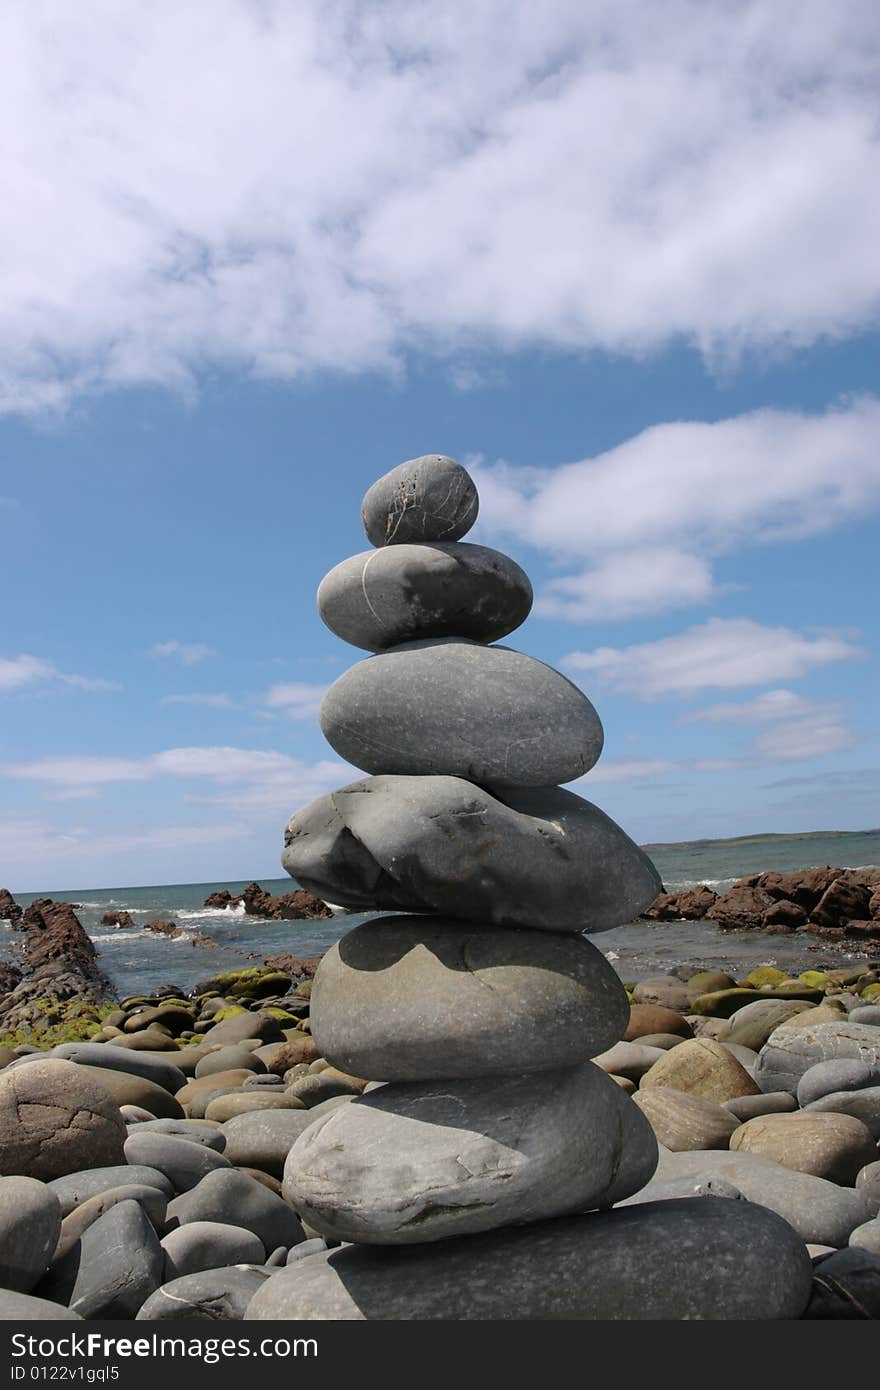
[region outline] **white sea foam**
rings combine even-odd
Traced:
[[[195,910],[182,910],[174,912],[174,916],[181,919],[199,919],[208,917],[241,919],[247,915],[244,904],[236,904],[221,908],[203,908]],[[254,922],[268,919],[253,918]]]
[[[612,961],[620,959],[620,954],[612,950],[604,953],[607,960]]]

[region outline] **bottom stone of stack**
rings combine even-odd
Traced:
[[[615,1082],[591,1062],[575,1067],[532,1074],[447,1081],[390,1083],[350,1102],[310,1125],[291,1148],[284,1167],[283,1195],[306,1223],[323,1235],[338,1240],[374,1244],[423,1243],[610,1205],[639,1190],[652,1177],[658,1158],[657,1142],[646,1118]]]
[[[310,1256],[268,1280],[249,1304],[247,1320],[794,1320],[803,1314],[811,1292],[811,1263],[803,1242],[783,1219],[762,1207],[712,1196],[652,1203],[454,1240],[427,1248],[381,1249],[352,1246]]]

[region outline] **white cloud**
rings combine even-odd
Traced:
[[[562,663],[574,671],[596,674],[606,688],[650,700],[668,694],[690,695],[709,688],[735,688],[797,678],[815,666],[860,656],[860,649],[832,635],[810,639],[788,628],[765,626],[748,619],[713,619],[673,636],[624,648],[601,647],[591,652],[576,651],[563,658]]]
[[[0,690],[14,690],[33,683],[51,680],[55,675],[55,669],[52,664],[43,660],[26,654],[10,659],[0,659]]]
[[[678,721],[683,724],[698,722],[751,725],[805,717],[819,711],[825,712],[840,711],[840,704],[820,704],[785,689],[776,689],[764,693],[747,702],[720,703],[685,715]]]
[[[534,605],[535,614],[575,621],[614,620],[705,602],[714,593],[710,567],[704,559],[670,549],[646,547],[640,550],[627,550],[612,554],[590,569],[574,575],[560,577],[550,581]]]
[[[317,717],[324,696],[329,687],[325,684],[316,684],[301,682],[274,684],[266,694],[266,705],[273,709],[280,709],[289,717],[295,719],[311,719]]]
[[[217,709],[237,709],[237,705],[227,693],[210,693],[174,694],[163,696],[160,704],[167,705],[185,705],[198,706]]]
[[[89,692],[115,692],[123,689],[119,682],[60,672],[52,662],[26,654],[10,659],[0,659],[0,691],[12,691],[26,686],[60,682],[74,688]]]
[[[211,647],[203,643],[185,643],[173,639],[168,641],[155,644],[150,651],[150,655],[161,658],[176,658],[182,665],[189,666],[196,664],[214,653]]]
[[[0,121],[4,130],[4,216],[0,234],[0,408],[17,411],[61,410],[75,393],[147,381],[187,389],[203,366],[236,367],[278,379],[321,368],[346,371],[393,369],[410,347],[448,354],[453,372],[478,370],[480,345],[503,351],[535,343],[640,354],[682,335],[710,354],[842,336],[876,320],[880,284],[875,15],[871,4],[696,0],[559,0],[537,7],[487,0],[478,5],[302,1],[295,5],[216,0],[209,6],[157,3],[120,9],[112,0],[45,1],[0,12]]]
[[[503,462],[488,467],[475,460],[474,470],[480,485],[482,532],[514,537],[546,551],[558,563],[589,562],[589,569],[552,580],[534,606],[536,613],[575,620],[618,619],[706,602],[718,591],[710,564],[716,557],[750,544],[775,544],[818,534],[846,521],[863,518],[880,507],[880,400],[864,398],[844,402],[820,415],[766,409],[712,423],[688,421],[656,425],[603,454],[551,469],[515,468]]]
[[[233,808],[284,809],[288,812],[333,788],[364,775],[340,761],[322,760],[312,764],[280,752],[219,746],[173,748],[140,758],[120,758],[103,756],[42,758],[28,762],[0,765],[0,772],[6,776],[41,783],[53,790],[48,794],[54,800],[87,796],[94,789],[118,783],[147,781],[168,776],[183,782],[205,781],[217,788],[208,795],[189,794],[187,800]]]

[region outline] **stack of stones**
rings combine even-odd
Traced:
[[[303,888],[351,910],[392,910],[351,930],[323,959],[313,985],[312,1034],[323,1058],[371,1084],[362,1096],[341,1102],[301,1133],[284,1164],[284,1195],[311,1228],[342,1247],[307,1258],[270,1280],[251,1305],[248,1318],[798,1317],[809,1291],[809,1264],[802,1243],[777,1216],[749,1204],[705,1198],[607,1210],[645,1186],[655,1170],[659,1150],[651,1126],[620,1085],[590,1060],[620,1040],[629,1022],[629,1002],[614,970],[582,933],[604,931],[636,917],[661,891],[655,867],[621,829],[595,806],[558,785],[586,774],[601,755],[603,728],[589,699],[555,669],[496,642],[523,623],[533,603],[530,580],[508,556],[461,540],[478,515],[477,490],[464,468],[436,454],[399,465],[367,491],[361,516],[374,549],[346,560],[326,576],[317,594],[321,617],[338,636],[372,653],[332,685],[321,708],[321,727],[334,750],[370,776],[314,802],[289,821],[283,863]]]

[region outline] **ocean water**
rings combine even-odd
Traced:
[[[245,881],[219,883],[83,889],[15,895],[23,907],[40,895],[78,904],[78,916],[97,947],[100,963],[121,996],[144,992],[167,983],[188,991],[200,978],[283,951],[302,956],[319,955],[355,925],[380,913],[336,913],[332,920],[276,922],[247,916],[239,909],[207,909],[203,899],[223,887],[234,893],[246,887]],[[722,932],[708,921],[628,924],[592,938],[624,979],[635,980],[662,973],[683,962],[738,974],[762,963],[793,970],[865,959],[864,953],[800,934],[778,935]],[[746,874],[770,871],[784,872],[825,865],[854,868],[880,865],[880,830],[792,836],[761,836],[645,847],[669,891],[707,882],[720,893]],[[155,918],[175,921],[187,936],[174,941],[145,931],[143,924]],[[136,926],[117,930],[100,924],[104,912],[128,910]],[[9,957],[18,935],[0,920],[0,957]],[[295,886],[289,878],[260,881],[271,893],[285,893]],[[192,945],[195,934],[210,935],[218,944],[214,948]]]

